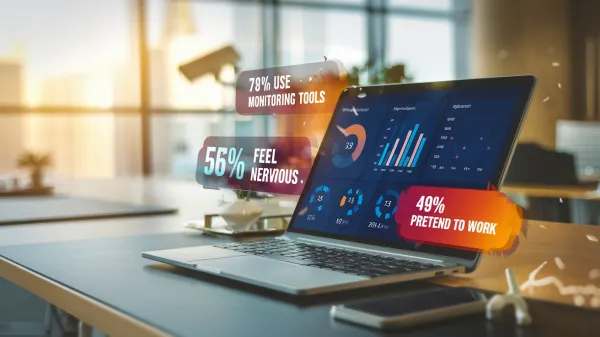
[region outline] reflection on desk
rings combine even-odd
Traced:
[[[517,279],[522,286],[522,292],[525,296],[564,303],[595,308],[600,308],[600,233],[600,226],[574,226],[570,224],[530,221],[528,231],[527,238],[520,237],[520,245],[515,253],[507,257],[492,256],[488,255],[484,256],[479,266],[474,273],[443,279],[436,280],[436,283],[455,286],[470,286],[483,289],[502,292],[507,291],[507,285],[503,273],[504,269],[509,267],[515,270]]]

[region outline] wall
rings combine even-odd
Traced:
[[[572,44],[573,78],[574,83],[572,89],[574,113],[574,117],[581,119],[585,118],[586,105],[585,88],[586,79],[585,68],[585,38],[591,36],[598,36],[600,39],[600,1],[596,0],[579,0],[575,1],[571,1]],[[597,107],[596,115],[600,116],[600,107]]]
[[[572,110],[570,28],[570,0],[477,0],[473,2],[472,27],[472,73],[474,77],[485,77],[527,74],[535,74],[538,78],[538,85],[521,136],[521,141],[533,141],[549,147],[555,147],[555,124],[558,119],[569,118],[574,114]]]

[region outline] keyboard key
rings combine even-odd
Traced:
[[[241,243],[229,243],[216,246],[218,247],[279,260],[297,264],[306,265],[327,270],[331,270],[349,274],[370,277],[375,277],[419,271],[438,268],[435,265],[387,256],[382,256],[337,248],[279,240],[268,240],[266,241],[256,241]]]

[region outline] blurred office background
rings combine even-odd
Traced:
[[[234,65],[238,70],[321,61],[326,57],[340,60],[348,67],[372,64],[370,72],[384,65],[404,63],[416,82],[469,77],[469,39],[471,4],[463,0],[399,0],[383,1],[361,0],[296,1],[112,0],[98,1],[90,0],[26,0],[0,3],[0,112],[0,174],[17,174],[16,159],[25,150],[51,152],[55,161],[51,175],[78,178],[107,178],[147,174],[192,179],[197,155],[205,136],[214,135],[275,135],[282,132],[275,117],[242,117],[234,112],[234,95],[229,84],[235,81]],[[189,82],[177,69],[180,65],[227,46],[233,47],[240,56],[236,64],[224,63],[220,75],[206,74]]]
[[[17,168],[17,157],[26,150],[51,153],[55,162],[50,176],[83,179],[109,178],[147,175],[193,180],[197,152],[206,137],[212,135],[276,135],[286,132],[280,120],[272,116],[243,117],[235,114],[233,84],[236,77],[236,71],[333,59],[339,60],[348,67],[367,67],[362,84],[368,84],[370,76],[385,67],[402,64],[414,82],[534,73],[540,81],[520,141],[536,143],[548,150],[568,151],[573,154],[578,178],[592,179],[600,175],[600,58],[600,2],[592,0],[296,0],[102,0],[23,0],[0,1],[0,175],[10,176],[22,174]],[[178,67],[224,48],[234,50],[240,58],[225,59],[218,72],[200,74],[191,81],[178,71]]]

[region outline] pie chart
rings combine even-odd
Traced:
[[[359,124],[355,124],[343,129],[340,125],[336,128],[345,136],[345,141],[341,142],[336,142],[333,147],[332,163],[338,168],[346,168],[353,164],[360,156],[364,148],[366,140],[366,132],[364,127]]]

